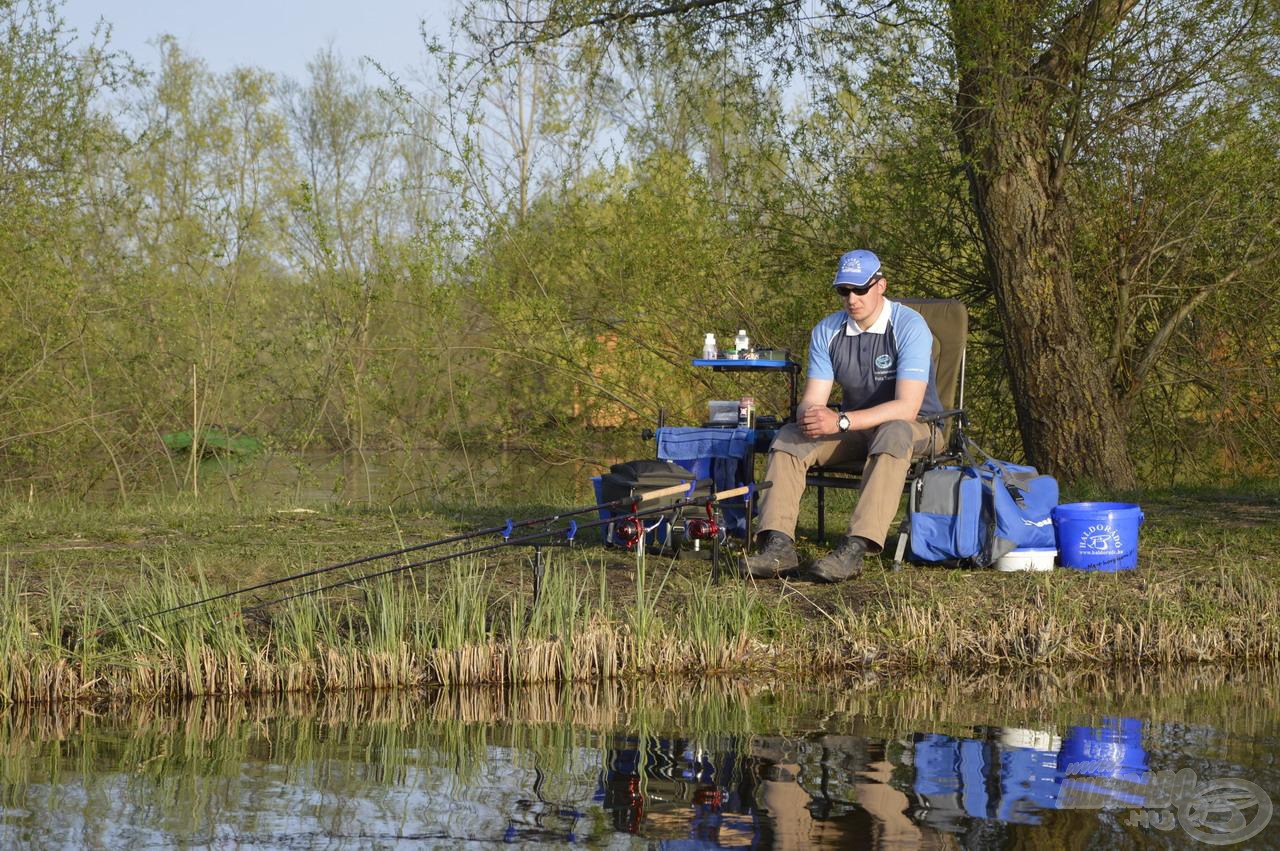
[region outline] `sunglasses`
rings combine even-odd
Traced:
[[[858,287],[859,286],[844,285],[835,287],[836,291],[841,298],[848,298],[851,294],[859,296],[864,296],[883,279],[878,275],[868,281],[865,285]]]

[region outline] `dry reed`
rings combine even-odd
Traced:
[[[182,617],[156,618],[113,629],[107,607],[122,620],[210,592],[197,574],[195,586],[166,565],[150,569],[138,591],[116,600],[78,606],[54,593],[23,593],[7,572],[0,585],[0,703],[27,704],[123,697],[302,692],[410,688],[428,684],[498,683],[511,686],[542,682],[597,681],[661,673],[819,671],[1054,668],[1124,664],[1175,665],[1209,661],[1276,659],[1280,641],[1280,588],[1248,569],[1172,574],[1155,583],[1131,577],[1064,575],[942,579],[933,586],[908,579],[860,601],[733,582],[721,585],[672,575],[672,565],[635,560],[633,582],[611,600],[604,564],[572,564],[567,557],[553,562],[536,603],[529,588],[504,583],[491,565],[477,561],[456,562],[428,585],[389,579],[347,593],[293,599],[249,620],[225,602]]]

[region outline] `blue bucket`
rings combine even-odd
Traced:
[[[1058,770],[1065,775],[1114,778],[1138,776],[1148,771],[1148,759],[1143,746],[1143,722],[1136,718],[1116,716],[1102,718],[1102,724],[1097,726],[1071,726],[1063,737],[1058,756]]]
[[[1058,768],[1063,780],[1057,804],[1060,808],[1069,809],[1115,807],[1140,807],[1144,805],[1148,770],[1148,757],[1142,745],[1143,724],[1139,719],[1124,717],[1107,717],[1101,726],[1073,726],[1064,735],[1058,757]]]
[[[1139,529],[1144,521],[1144,514],[1137,504],[1110,502],[1082,502],[1056,506],[1052,511],[1059,561],[1063,566],[1077,569],[1108,572],[1133,569],[1137,566]]]

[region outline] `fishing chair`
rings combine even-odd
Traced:
[[[898,299],[900,303],[912,308],[922,315],[933,335],[933,356],[936,367],[936,388],[944,411],[919,419],[944,434],[945,449],[913,459],[906,481],[907,488],[925,471],[941,464],[952,463],[960,459],[967,419],[964,410],[964,383],[968,325],[968,314],[964,303],[953,299]],[[816,465],[807,472],[806,486],[817,489],[818,540],[825,540],[825,492],[826,488],[855,489],[861,488],[864,460],[838,465]],[[899,530],[895,565],[901,564],[910,532],[905,519]]]

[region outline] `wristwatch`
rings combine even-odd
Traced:
[[[847,415],[841,412],[838,422],[838,428],[841,433],[847,432],[850,426],[850,421]]]

